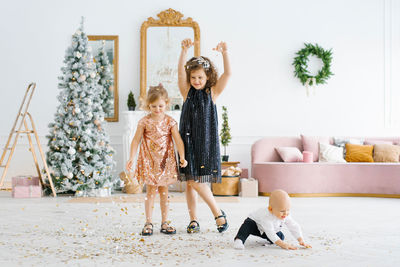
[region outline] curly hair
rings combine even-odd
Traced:
[[[207,88],[207,93],[209,89],[210,88],[216,84],[218,79],[218,74],[216,69],[214,65],[211,61],[211,60],[206,57],[202,56],[198,57],[192,57],[190,60],[189,59],[185,65],[185,69],[186,73],[187,81],[190,82],[190,78],[191,72],[199,69],[203,69],[208,79],[206,83],[205,88]]]
[[[142,100],[143,106],[141,107],[143,110],[150,111],[150,109],[149,105],[154,102],[161,98],[162,99],[166,102],[167,106],[167,110],[169,107],[170,101],[167,90],[165,89],[161,83],[159,85],[155,86],[150,86],[146,97],[143,102]]]

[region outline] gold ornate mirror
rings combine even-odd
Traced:
[[[171,108],[174,108],[177,104],[180,108],[183,100],[179,91],[177,80],[177,69],[178,61],[181,50],[181,40],[189,38],[195,41],[194,49],[190,49],[188,53],[188,58],[195,56],[200,56],[200,30],[198,24],[190,18],[183,19],[183,14],[172,9],[168,9],[157,14],[159,19],[155,19],[150,17],[142,24],[141,29],[140,82],[140,98],[144,99],[149,86],[157,85],[161,82],[167,90],[172,102]]]
[[[112,122],[118,122],[118,112],[119,108],[118,103],[118,35],[88,35],[89,44],[92,49],[93,56],[94,58],[98,55],[102,48],[104,41],[105,45],[105,51],[107,55],[108,60],[110,64],[111,71],[113,78],[113,85],[109,88],[113,96],[113,106],[107,114],[105,114],[105,120]]]

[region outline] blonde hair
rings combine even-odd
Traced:
[[[141,109],[146,111],[150,111],[150,109],[149,105],[154,102],[161,98],[162,99],[166,102],[168,110],[170,103],[170,99],[169,99],[167,90],[165,89],[161,83],[159,85],[155,86],[150,86],[146,98],[142,101],[142,105]]]

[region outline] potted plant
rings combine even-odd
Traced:
[[[230,142],[231,140],[230,128],[228,123],[228,119],[227,108],[224,106],[222,106],[223,113],[222,114],[223,123],[222,124],[222,128],[220,134],[221,140],[220,140],[222,145],[224,146],[224,155],[222,155],[222,160],[223,162],[227,162],[229,158],[229,155],[226,154],[226,148]]]
[[[135,110],[136,104],[133,93],[132,92],[131,90],[128,96],[127,105],[129,110],[131,111]]]

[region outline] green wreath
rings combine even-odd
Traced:
[[[297,52],[293,64],[295,68],[294,72],[296,77],[298,77],[304,86],[308,82],[310,86],[314,85],[312,81],[315,81],[316,85],[321,84],[325,84],[326,82],[333,74],[330,69],[331,68],[332,54],[331,49],[326,51],[321,47],[316,44],[315,45],[308,43],[306,43],[304,48]],[[310,75],[307,69],[308,65],[307,64],[309,60],[309,55],[314,55],[322,60],[323,64],[324,64],[322,68],[315,77]]]

